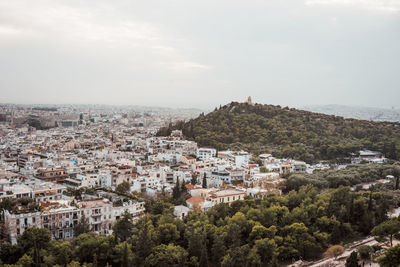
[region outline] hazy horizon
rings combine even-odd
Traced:
[[[220,105],[223,106],[232,102],[246,102],[247,98],[245,101],[241,100],[235,101],[234,100],[224,103],[218,104],[212,107],[183,106],[176,105],[172,106],[153,105],[121,104],[97,103],[26,103],[4,102],[5,103],[0,102],[0,105],[12,105],[35,106],[65,106],[72,105],[70,106],[78,105],[99,106],[122,107],[128,107],[149,108],[172,109],[179,109],[196,110],[210,112],[219,107]],[[336,107],[356,108],[368,110],[369,109],[378,109],[390,111],[391,110],[400,110],[400,107],[393,106],[391,107],[379,107],[369,106],[353,105],[333,104],[335,103],[327,104],[297,105],[286,105],[267,103],[262,103],[255,101],[253,103],[261,104],[266,105],[273,105],[277,106],[288,107],[303,110],[307,110],[310,108]]]
[[[387,0],[357,0],[251,1],[211,1],[191,2],[180,0],[162,1],[115,1],[39,0],[34,2],[26,0],[2,0],[0,4],[0,102],[23,104],[106,104],[209,109],[234,101],[243,102],[249,95],[258,103],[296,107],[331,104],[383,108],[399,107],[400,85],[400,2]]]

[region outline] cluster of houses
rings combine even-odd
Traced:
[[[215,205],[221,203],[228,203],[248,197],[262,198],[270,194],[281,195],[280,187],[283,175],[293,172],[311,172],[316,168],[329,168],[327,165],[311,166],[303,162],[290,159],[278,159],[269,154],[263,154],[256,157],[245,151],[217,151],[216,149],[199,147],[196,142],[185,139],[181,131],[173,131],[170,136],[162,137],[156,136],[157,127],[153,125],[139,124],[123,116],[120,119],[79,124],[74,127],[61,127],[44,130],[37,130],[30,127],[16,127],[10,123],[0,124],[0,202],[10,199],[31,199],[32,203],[23,206],[23,201],[10,210],[5,209],[1,211],[0,221],[5,222],[10,241],[14,243],[27,227],[34,226],[48,228],[54,239],[63,238],[73,238],[73,228],[85,218],[93,231],[102,234],[111,234],[114,222],[127,210],[136,220],[145,215],[144,202],[127,198],[117,193],[119,184],[128,184],[130,192],[140,197],[156,197],[166,193],[172,193],[175,183],[184,181],[190,197],[186,201],[186,205],[176,206],[174,213],[177,217],[183,218],[192,210],[206,211]],[[84,190],[91,189],[92,193],[86,193],[78,200],[69,193],[80,189]]]
[[[144,202],[126,199],[114,193],[110,193],[102,191],[97,191],[96,194],[82,194],[82,200],[77,200],[72,196],[68,194],[67,186],[59,183],[44,181],[36,178],[26,179],[15,178],[11,179],[2,178],[0,188],[0,202],[12,200],[17,200],[11,210],[4,209],[0,212],[1,220],[5,223],[10,242],[14,244],[19,236],[29,227],[34,226],[49,229],[53,239],[66,238],[66,239],[74,237],[73,228],[84,219],[93,231],[100,234],[108,234],[112,233],[112,226],[115,222],[126,211],[132,215],[134,222],[143,216],[145,211]]]

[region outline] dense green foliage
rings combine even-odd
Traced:
[[[357,248],[357,252],[359,253],[361,259],[364,260],[369,260],[373,251],[374,251],[372,247],[367,245],[362,245]]]
[[[0,211],[5,210],[12,211],[15,206],[21,205],[25,207],[29,210],[34,211],[38,211],[40,208],[38,204],[31,198],[27,197],[23,197],[21,198],[5,198],[4,200],[0,201]]]
[[[390,244],[391,247],[393,244],[393,236],[398,233],[400,232],[400,221],[396,218],[394,219],[388,220],[383,222],[376,226],[372,229],[372,234],[381,238],[384,238],[385,236],[389,236]]]
[[[311,184],[318,188],[336,188],[342,185],[345,186],[351,186],[363,183],[372,182],[384,178],[388,175],[393,175],[398,166],[396,165],[386,165],[360,164],[358,165],[348,165],[346,168],[338,170],[327,170],[315,171],[311,174],[305,173],[293,173],[288,176],[285,184],[286,186],[285,191],[297,190],[304,185]]]
[[[360,267],[360,265],[358,263],[357,252],[355,251],[354,250],[346,260],[346,265],[344,266],[349,267]]]
[[[126,194],[130,192],[130,186],[129,182],[125,181],[121,182],[123,183],[118,184],[116,188],[116,192],[120,194]]]
[[[397,245],[388,249],[384,256],[378,258],[378,263],[383,267],[396,267],[400,265],[400,244],[398,245]]]
[[[317,258],[332,245],[339,244],[358,233],[369,234],[372,228],[386,220],[388,206],[385,199],[380,193],[367,191],[352,192],[349,187],[342,187],[320,194],[315,187],[310,185],[300,188],[298,192],[292,191],[283,197],[271,196],[264,199],[248,199],[234,202],[230,205],[223,203],[215,206],[205,213],[191,213],[183,221],[172,216],[173,204],[161,200],[147,203],[150,214],[133,225],[130,217],[126,213],[114,226],[115,235],[103,236],[92,233],[84,233],[70,241],[60,240],[51,242],[46,234],[39,233],[34,229],[20,237],[18,244],[13,246],[7,243],[2,243],[0,249],[0,260],[5,264],[15,264],[19,262],[29,262],[33,265],[39,261],[42,266],[64,265],[75,266],[86,263],[92,266],[163,266],[272,266],[279,262],[287,262],[302,258],[308,260]],[[124,232],[125,227],[130,231]]]
[[[400,159],[400,124],[396,123],[364,121],[333,116],[293,109],[283,108],[279,106],[241,103],[233,102],[205,115],[201,114],[198,118],[185,122],[179,122],[159,130],[158,135],[169,135],[173,129],[181,129],[186,137],[196,141],[201,146],[208,146],[220,149],[242,149],[256,153],[271,152],[274,156],[300,159],[308,162],[312,162],[323,159],[335,159],[349,157],[351,153],[357,152],[364,148],[375,150],[382,152],[391,159]]]

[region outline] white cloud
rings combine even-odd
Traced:
[[[1,102],[20,102],[73,103],[77,101],[95,103],[121,102],[157,104],[203,103],[209,106],[252,95],[260,102],[288,105],[294,104],[343,103],[343,99],[364,105],[398,105],[394,102],[399,98],[399,53],[400,39],[397,13],[399,1],[347,0],[262,1],[258,0],[243,1],[213,0],[198,1],[176,0],[169,1],[95,0],[0,0],[0,90]]]
[[[176,62],[170,63],[172,62],[165,62],[161,64],[174,71],[181,71],[200,70],[207,70],[212,68],[209,66],[208,66],[194,62],[188,61],[183,61],[181,62]]]
[[[13,27],[11,27],[7,25],[0,25],[0,37],[12,37],[20,35],[22,32],[19,30]]]
[[[305,0],[305,4],[310,6],[314,5],[335,6],[343,6],[363,8],[371,10],[375,10],[380,11],[394,13],[400,12],[400,0]]]
[[[9,38],[17,35],[28,40],[34,38],[44,43],[51,41],[66,47],[70,45],[84,49],[92,47],[100,51],[111,49],[120,52],[127,51],[127,57],[142,57],[147,56],[148,63],[159,67],[158,62],[163,61],[165,69],[177,71],[189,68],[206,69],[206,66],[194,62],[184,51],[186,47],[191,46],[185,40],[174,36],[163,28],[154,23],[140,20],[125,13],[121,10],[100,4],[88,7],[77,5],[73,6],[69,5],[69,1],[60,1],[38,0],[33,4],[28,0],[0,1],[0,37]]]

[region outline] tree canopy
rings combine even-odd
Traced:
[[[50,235],[46,229],[29,228],[22,235],[17,245],[12,245],[6,242],[0,243],[0,260],[5,264],[13,264],[33,261],[35,265],[39,262],[42,266],[90,264],[101,266],[176,266],[272,266],[279,262],[284,263],[299,259],[310,260],[318,258],[331,246],[345,241],[358,233],[369,234],[372,228],[387,220],[386,214],[388,210],[385,199],[380,193],[367,191],[354,192],[348,187],[341,187],[319,194],[315,187],[308,185],[280,197],[270,195],[264,199],[247,199],[234,202],[230,205],[222,202],[204,213],[192,212],[182,220],[175,218],[170,204],[162,201],[154,201],[147,204],[149,214],[134,224],[129,215],[125,214],[115,223],[113,235],[108,236],[98,235],[92,232],[83,233],[71,240],[58,240],[50,241]]]

